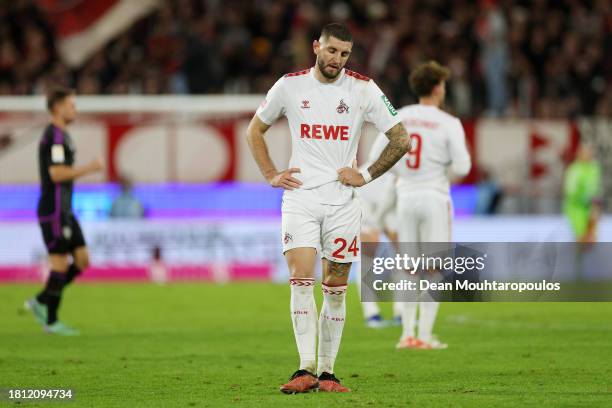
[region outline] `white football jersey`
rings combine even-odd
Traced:
[[[370,122],[383,134],[400,122],[397,112],[377,85],[371,79],[346,69],[342,70],[337,80],[332,83],[321,83],[314,75],[314,67],[306,70],[286,75],[278,80],[270,90],[256,113],[260,120],[269,125],[283,115],[287,117],[292,140],[292,150],[289,167],[301,168],[301,172],[292,174],[304,184],[298,189],[284,192],[287,194],[307,194],[320,203],[338,205],[344,204],[353,197],[353,188],[342,185],[338,180],[337,171],[341,168],[351,166],[356,155],[362,127],[364,121]]]
[[[447,172],[449,168],[455,176],[464,176],[470,171],[471,161],[466,145],[464,130],[459,119],[431,105],[413,104],[398,110],[399,116],[411,139],[411,150],[390,170],[398,176],[397,186],[398,193],[426,189],[449,194],[450,184]],[[383,150],[388,141],[385,135],[379,135],[372,148],[372,155]]]

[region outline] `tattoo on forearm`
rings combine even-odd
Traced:
[[[335,277],[340,278],[348,276],[351,267],[351,263],[339,263],[331,261],[329,261],[329,266],[328,273]]]
[[[399,123],[388,131],[386,132],[389,142],[379,157],[368,169],[369,172],[373,179],[377,178],[388,170],[408,152],[410,148],[410,140],[405,129],[401,123]]]

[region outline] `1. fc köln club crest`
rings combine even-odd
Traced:
[[[341,98],[339,105],[336,110],[337,110],[338,113],[341,114],[346,112],[347,114],[349,112],[349,108],[347,104]]]

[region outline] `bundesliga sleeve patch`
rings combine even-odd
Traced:
[[[51,159],[53,163],[64,163],[65,159],[65,154],[63,145],[57,144],[56,144],[51,147]]]
[[[381,98],[385,104],[389,112],[392,116],[396,116],[397,115],[397,111],[396,110],[386,96],[384,94],[380,96],[382,97]]]

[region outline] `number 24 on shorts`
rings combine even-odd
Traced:
[[[334,240],[334,244],[340,244],[339,248],[331,255],[335,258],[342,259],[346,257],[342,254],[347,246],[347,241],[342,238],[337,238]],[[352,253],[354,257],[357,256],[359,251],[357,244],[357,237],[354,237],[347,251]]]

